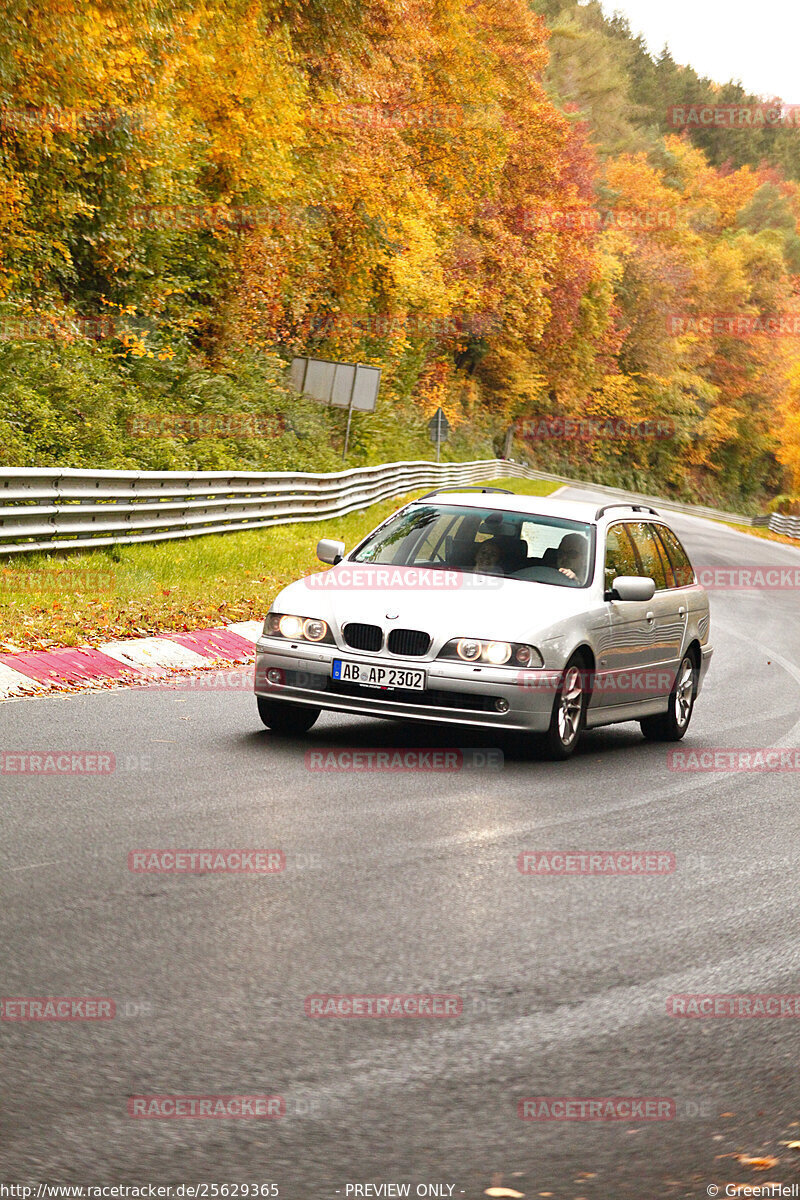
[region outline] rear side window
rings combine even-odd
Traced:
[[[605,564],[605,589],[610,591],[614,578],[620,576],[635,576],[639,574],[638,565],[632,543],[623,524],[617,524],[610,527],[607,534]]]
[[[644,522],[632,522],[628,524],[628,529],[632,537],[640,562],[641,567],[639,574],[645,577],[654,578],[656,590],[665,590],[668,585],[664,565],[652,529]]]
[[[660,525],[656,527],[661,540],[666,548],[675,576],[677,587],[689,586],[694,583],[694,572],[687,554],[675,533],[666,526]]]
[[[653,536],[665,575],[667,588],[671,589],[675,587],[675,578],[670,559],[658,533],[658,526],[648,522],[648,528]]]

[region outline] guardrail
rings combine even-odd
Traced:
[[[463,464],[438,464],[424,461],[391,463],[327,474],[283,472],[148,472],[46,468],[0,468],[0,554],[97,547],[169,540],[340,516],[380,500],[426,487],[466,485],[495,477],[505,465],[492,458]]]
[[[778,533],[795,538],[800,538],[800,517],[777,514],[772,514],[769,518],[768,525],[769,529]]]
[[[584,488],[617,498],[621,493],[633,502],[647,504],[664,510],[751,526],[767,525],[770,519],[767,515],[747,516],[705,506],[688,504],[650,495],[629,491],[616,487],[612,487],[538,471],[523,464],[504,463],[503,475],[509,476],[517,474],[524,477],[559,482],[567,486]]]
[[[426,487],[462,486],[500,477],[526,477],[588,487],[603,494],[620,495],[616,489],[541,472],[520,463],[490,459],[458,464],[421,461],[397,462],[327,474],[282,472],[149,472],[44,468],[0,468],[0,554],[76,549],[176,539],[341,516],[379,501]],[[628,492],[626,497],[664,509],[747,524],[767,524],[767,517],[750,517]],[[772,515],[768,527],[800,538],[800,518]]]

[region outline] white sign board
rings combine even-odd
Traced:
[[[295,357],[291,365],[290,376],[292,384],[296,390],[314,399],[340,407],[366,412],[375,410],[381,377],[381,369],[361,364],[343,363],[313,358]]]

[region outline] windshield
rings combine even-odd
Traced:
[[[514,579],[570,587],[587,587],[591,581],[594,559],[594,529],[592,525],[549,516],[446,505],[417,503],[401,511],[373,533],[352,554],[350,562],[453,570],[465,573],[502,576]]]

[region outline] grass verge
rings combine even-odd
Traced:
[[[797,538],[793,538],[789,536],[780,534],[765,527],[761,526],[746,526],[731,522],[719,522],[727,525],[734,530],[759,538],[792,546],[796,548],[800,547],[800,543]]]
[[[262,618],[276,593],[292,580],[322,569],[314,551],[320,537],[339,537],[350,547],[417,492],[376,504],[345,516],[312,523],[285,525],[237,533],[56,555],[36,554],[7,558],[0,566],[0,652],[102,643],[106,641]],[[561,485],[545,481],[513,479],[486,481],[486,486],[502,486],[518,494],[547,495]]]

